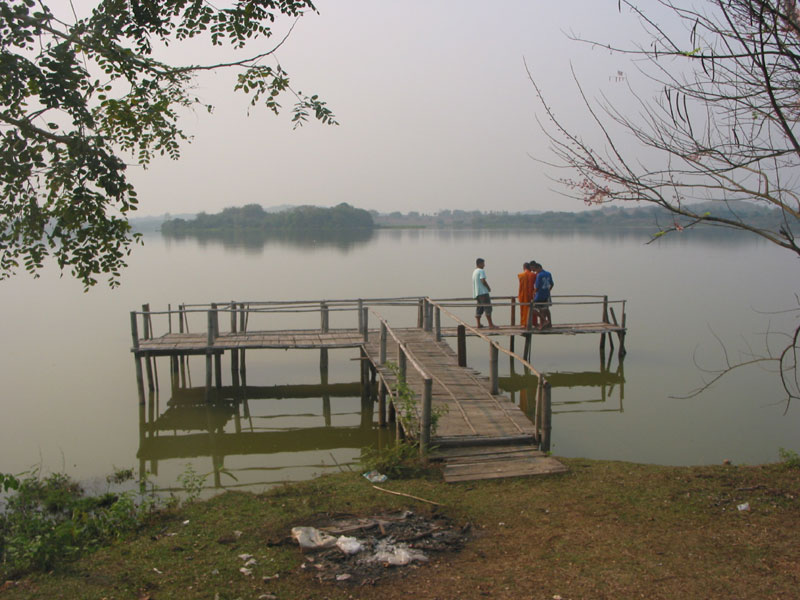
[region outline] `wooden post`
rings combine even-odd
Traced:
[[[535,402],[534,428],[539,449],[542,450],[543,436],[543,413],[544,391],[544,380],[543,375],[539,374],[538,379]]]
[[[549,452],[551,443],[551,421],[552,417],[551,404],[551,386],[549,382],[545,382],[543,388],[544,395],[543,404],[543,441],[540,450],[544,452]]]
[[[207,313],[207,337],[206,360],[205,387],[205,398],[207,402],[211,400],[212,372],[212,364],[213,354],[212,349],[214,342],[214,311],[210,309]]]
[[[386,398],[387,392],[386,387],[383,383],[383,379],[379,381],[378,416],[378,421],[379,427],[385,427],[387,423],[386,416]]]
[[[626,322],[625,301],[623,301],[622,316],[622,321],[621,325],[623,330],[618,333],[619,342],[620,346],[618,355],[621,360],[626,354],[625,344],[626,328]]]
[[[172,332],[172,317],[171,304],[168,304],[168,333],[171,334]]]
[[[386,363],[387,343],[387,335],[388,333],[386,323],[382,321],[381,323],[380,334],[379,365],[383,365]]]
[[[214,367],[216,388],[219,390],[222,386],[221,361],[222,354],[219,352],[214,352]],[[214,340],[219,336],[219,315],[218,308],[216,303],[211,303],[211,312],[213,316],[213,324]]]
[[[242,386],[246,388],[245,377],[246,370],[245,357],[245,349],[239,349],[239,371],[242,378]],[[243,333],[246,332],[247,321],[246,317],[245,304],[240,302],[239,307],[240,312],[239,317],[239,331]],[[236,350],[231,351],[236,353]]]
[[[532,335],[529,333],[524,335],[525,341],[523,352],[523,357],[526,361],[530,362],[531,349],[532,345]]]
[[[131,329],[133,348],[138,350],[139,346],[138,327],[138,323],[137,316],[135,311],[130,311],[130,317]]]
[[[516,297],[512,296],[511,299],[511,312],[510,325],[513,326],[516,324]]]
[[[363,313],[362,319],[363,323],[363,336],[364,342],[369,342],[369,336],[368,313],[369,308],[365,307],[362,309]]]
[[[424,316],[423,327],[424,331],[429,332],[432,330],[430,304],[426,297],[423,301],[423,312]]]
[[[492,395],[496,395],[499,393],[498,372],[498,356],[499,350],[495,343],[490,343],[490,387]]]
[[[358,331],[362,334],[364,330],[363,317],[363,300],[358,298]]]
[[[425,378],[423,381],[423,393],[420,438],[420,454],[424,463],[427,459],[428,450],[430,445],[431,431],[432,395],[432,378]]]
[[[442,337],[441,326],[441,311],[439,305],[435,306],[434,319],[434,324],[436,337],[435,338],[437,342],[441,341]]]
[[[603,303],[602,322],[605,323],[609,323],[608,314],[608,297],[607,295],[603,297]]]
[[[422,329],[424,322],[424,305],[423,307],[424,299],[419,297],[418,304],[418,311],[417,328]]]
[[[458,365],[461,367],[467,367],[466,335],[466,327],[462,324],[457,325],[457,347]]]
[[[361,394],[362,408],[366,397],[369,395],[368,389],[369,383],[369,377],[366,354],[362,346],[359,353],[360,359],[360,372]]]
[[[405,382],[407,379],[407,358],[405,350],[405,344],[400,344],[398,347],[398,359],[399,377]]]
[[[328,386],[329,370],[329,364],[328,349],[323,346],[320,350],[320,379],[323,386]]]
[[[186,318],[185,311],[185,305],[180,303],[178,315],[179,319],[179,333],[184,333],[184,322]]]
[[[327,303],[324,301],[320,303],[321,323],[321,332],[326,334],[329,330],[329,311]]]
[[[231,349],[231,381],[234,388],[239,388],[239,378],[238,374],[239,366],[239,353],[237,349]],[[231,333],[237,333],[237,304],[235,301],[231,301],[230,308],[230,329]],[[238,416],[238,408],[236,413]]]
[[[149,310],[150,312],[149,304],[142,304],[142,317],[144,334],[143,335],[143,339],[147,340],[152,338],[152,323],[150,319]],[[144,358],[148,384],[148,389],[151,391],[155,390],[155,384],[153,372],[153,365],[150,356],[145,355]]]

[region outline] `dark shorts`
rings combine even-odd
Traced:
[[[492,313],[491,299],[489,294],[483,294],[476,297],[477,305],[475,315],[477,317],[481,317],[485,313],[489,318]]]
[[[549,307],[552,303],[551,299],[549,297],[545,300],[534,301],[534,309],[537,310],[541,310],[549,308]]]

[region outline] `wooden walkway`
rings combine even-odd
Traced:
[[[443,461],[443,475],[448,482],[561,472],[566,470],[562,463],[537,450],[539,440],[534,423],[505,395],[492,393],[488,378],[473,369],[459,366],[456,354],[446,342],[436,340],[432,333],[417,329],[394,330],[400,341],[432,380],[432,405],[434,412],[440,412],[430,443],[435,448],[432,459]],[[392,390],[397,384],[395,371],[379,363],[380,350],[378,336],[373,336],[363,346],[366,356],[384,384]],[[408,368],[406,382],[418,398],[423,394],[423,381],[419,372]],[[387,341],[387,356],[397,356],[398,345],[396,340]],[[419,402],[412,420],[417,422],[421,419]],[[410,427],[408,434],[413,435],[420,427]]]
[[[230,354],[232,383],[237,387],[239,359],[244,370],[244,351],[258,349],[320,349],[322,381],[327,382],[327,349],[359,348],[362,355],[362,399],[378,389],[378,421],[382,427],[390,419],[398,422],[397,432],[418,440],[424,454],[433,448],[430,458],[442,461],[446,481],[457,481],[561,472],[566,467],[540,450],[549,450],[550,414],[550,384],[529,362],[531,339],[536,336],[600,334],[601,350],[613,333],[619,337],[621,357],[624,353],[625,317],[623,300],[622,317],[619,325],[606,296],[580,303],[602,307],[601,322],[557,323],[547,330],[526,329],[513,323],[513,298],[511,304],[511,324],[493,328],[475,329],[451,312],[453,307],[472,310],[474,300],[461,305],[459,299],[438,301],[427,298],[269,303],[239,303],[203,305],[201,309],[181,305],[177,311],[152,312],[146,304],[141,313],[130,313],[140,399],[144,397],[141,359],[147,360],[148,384],[152,387],[150,357],[172,356],[175,369],[179,355],[204,355],[206,359],[206,395],[212,388],[212,370],[218,390],[222,388],[221,362],[226,353]],[[534,416],[530,419],[509,397],[499,392],[497,358],[500,351],[509,354],[538,379]],[[248,318],[284,312],[319,314],[319,329],[257,330]],[[478,336],[488,343],[491,357],[489,378],[466,366],[466,336]],[[383,306],[409,306],[418,313],[417,327],[393,328],[376,310]],[[329,313],[347,311],[358,316],[358,328],[329,328]],[[191,312],[207,316],[205,332],[189,333],[187,315]],[[159,336],[153,334],[152,315],[166,315],[170,331]],[[399,371],[417,401],[413,404],[402,401],[398,386]],[[521,357],[513,352],[515,335],[526,339],[526,348]],[[508,335],[512,341],[510,351],[491,339]],[[220,331],[221,311],[230,316],[230,327]],[[172,315],[177,315],[181,332],[172,332]],[[442,338],[457,337],[457,352]],[[443,326],[443,318],[458,326]],[[144,334],[138,336],[140,316]],[[430,428],[430,414],[436,427]]]

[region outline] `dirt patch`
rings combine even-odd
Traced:
[[[370,585],[387,576],[397,576],[410,569],[416,569],[425,564],[436,555],[460,552],[470,537],[471,525],[458,526],[446,517],[437,515],[429,517],[416,514],[410,511],[365,517],[349,516],[325,520],[310,526],[292,529],[294,541],[305,554],[305,559],[300,568],[321,582],[330,582],[345,585]],[[309,533],[314,539],[309,541]]]

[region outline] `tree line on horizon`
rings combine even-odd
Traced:
[[[346,203],[330,208],[306,205],[278,211],[268,211],[258,204],[249,204],[242,207],[229,207],[216,214],[199,213],[194,219],[175,218],[166,220],[160,227],[163,234],[185,234],[221,231],[300,231],[307,230],[330,231],[369,230],[376,228],[400,228],[407,227],[430,228],[474,229],[649,229],[671,226],[682,227],[690,225],[688,218],[675,215],[661,208],[650,205],[632,208],[609,206],[580,212],[556,211],[529,213],[502,211],[490,211],[442,210],[432,214],[426,214],[415,211],[382,213],[356,208]],[[738,219],[763,227],[775,226],[781,219],[780,211],[748,203],[739,203],[734,206],[708,202],[708,206],[696,205],[695,210],[706,211],[715,215]]]
[[[356,230],[371,230],[375,227],[371,213],[366,210],[355,208],[345,202],[331,208],[311,206],[301,206],[278,212],[267,212],[260,204],[249,204],[242,207],[229,207],[216,214],[199,213],[192,221],[178,218],[165,221],[161,226],[162,233],[173,234],[234,230],[263,231],[294,231],[317,230],[325,231]]]

